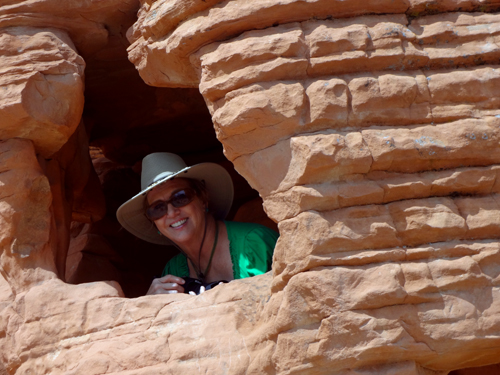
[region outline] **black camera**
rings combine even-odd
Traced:
[[[196,295],[200,294],[200,289],[203,285],[205,288],[205,290],[209,290],[213,288],[221,283],[227,283],[229,282],[225,280],[221,280],[209,283],[206,283],[198,279],[189,277],[184,277],[185,283],[182,285],[184,289],[184,293],[194,292]]]

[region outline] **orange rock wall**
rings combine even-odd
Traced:
[[[104,215],[97,177],[90,165],[86,130],[82,121],[84,60],[105,45],[124,14],[135,10],[139,3],[114,0],[77,1],[29,0],[20,2],[6,1],[0,5],[0,156],[0,374],[252,374],[427,375],[480,366],[494,374],[500,350],[500,263],[499,151],[500,111],[497,94],[500,19],[494,4],[477,1],[410,1],[252,0],[142,0],[137,21],[129,31],[129,57],[147,84],[162,87],[199,87],[211,113],[216,132],[227,157],[260,194],[269,217],[278,222],[281,236],[274,256],[273,273],[220,286],[200,296],[148,296],[127,300],[116,281],[68,285],[62,280],[74,270],[65,270],[72,221],[92,224]]]
[[[229,1],[191,5],[191,13],[177,0],[143,4],[141,16],[131,32],[130,57],[147,83],[159,86],[199,85],[213,118],[215,129],[227,156],[263,198],[267,214],[278,222],[281,236],[275,252],[270,303],[280,306],[272,315],[272,354],[268,360],[276,374],[445,373],[457,368],[497,362],[499,350],[498,301],[500,207],[498,180],[500,110],[497,96],[498,26],[500,18],[496,13],[479,13],[479,3],[376,2],[264,1]],[[183,19],[172,17],[183,10]]]

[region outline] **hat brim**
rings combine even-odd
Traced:
[[[160,180],[149,186],[120,206],[116,214],[118,220],[123,227],[136,236],[146,241],[157,244],[166,245],[172,245],[172,242],[167,238],[159,234],[155,225],[145,217],[145,201],[147,197],[147,193],[155,187],[174,178],[189,178],[204,181],[208,192],[209,203],[209,210],[216,219],[224,219],[227,215],[232,205],[234,194],[234,189],[232,180],[228,172],[220,165],[213,163],[200,163],[183,169]]]

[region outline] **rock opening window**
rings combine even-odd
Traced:
[[[122,228],[116,218],[117,208],[141,190],[140,178],[142,157],[154,152],[173,152],[181,156],[189,166],[205,162],[216,163],[228,171],[234,185],[234,201],[226,219],[241,222],[253,222],[277,230],[276,224],[267,217],[262,208],[262,201],[258,195],[236,171],[230,162],[224,157],[220,143],[216,139],[212,124],[205,104],[195,90],[145,88],[137,84],[145,92],[138,102],[130,103],[121,110],[116,103],[110,105],[116,110],[115,116],[109,117],[110,107],[95,99],[91,94],[100,90],[91,86],[86,90],[89,96],[84,114],[85,121],[92,124],[90,145],[90,155],[104,195],[105,215],[97,222],[78,221],[78,216],[71,224],[71,237],[65,273],[67,282],[76,284],[86,282],[105,280],[114,280],[119,282],[126,296],[137,297],[146,293],[153,278],[160,277],[166,262],[180,251],[172,245],[161,245],[142,240]],[[156,97],[158,106],[146,112],[144,107],[150,97]],[[132,97],[135,88],[126,88],[123,82],[121,86],[114,88],[113,94],[127,89]],[[130,115],[136,111],[143,112],[139,121]],[[87,194],[98,196],[99,186],[95,186],[95,194],[88,190]],[[99,86],[109,87],[104,81]],[[159,119],[158,112],[163,113],[163,117]]]

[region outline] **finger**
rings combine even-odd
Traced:
[[[158,279],[160,282],[167,283],[176,283],[182,285],[185,283],[185,280],[182,278],[172,275],[166,275]]]
[[[162,286],[162,288],[167,289],[178,289],[176,288],[180,285],[176,283],[163,283]]]
[[[183,292],[183,290],[180,291],[176,289],[168,289],[161,288],[154,290],[152,294],[182,294]]]
[[[165,290],[174,290],[179,293],[184,293],[184,288],[176,283],[164,283],[166,284],[161,284],[161,288]]]
[[[163,283],[158,280],[160,279],[155,279],[151,285],[147,293],[148,295],[153,294],[167,294],[171,292],[174,293],[184,293],[184,288],[176,283]]]
[[[176,290],[170,290],[162,288],[150,288],[147,293],[147,295],[167,294],[175,294],[180,293]]]

